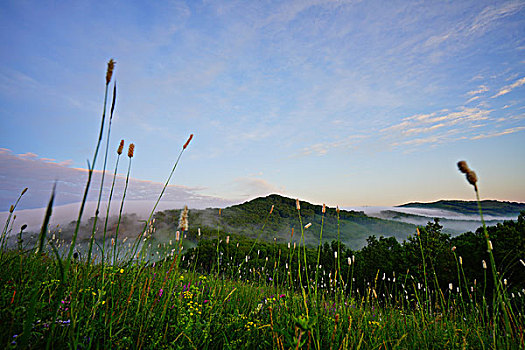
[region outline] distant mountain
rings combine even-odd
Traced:
[[[445,210],[465,215],[478,215],[478,206],[476,201],[446,200],[435,201],[437,202],[425,203],[415,202],[396,206],[402,208],[438,209]],[[481,203],[483,214],[487,216],[512,217],[517,217],[521,211],[525,211],[525,203],[511,202],[492,200],[483,200]]]
[[[336,208],[327,208],[323,219],[322,206],[300,201],[300,220],[294,199],[273,194],[266,197],[257,198],[247,202],[222,209],[219,217],[219,209],[190,210],[189,217],[191,239],[194,235],[191,231],[200,227],[202,232],[212,237],[217,234],[217,229],[224,233],[254,238],[260,235],[262,240],[271,241],[275,239],[280,242],[297,241],[301,238],[301,225],[313,224],[305,230],[305,243],[316,246],[319,241],[322,222],[323,224],[323,242],[329,242],[337,239],[338,226]],[[411,224],[366,216],[363,212],[355,211],[340,210],[339,217],[340,240],[352,249],[359,249],[366,245],[366,239],[372,235],[378,236],[395,237],[401,241],[415,232],[416,226]],[[157,232],[175,232],[181,210],[167,210],[155,213]],[[270,216],[269,212],[273,204],[274,210]],[[292,239],[292,228],[294,232]]]

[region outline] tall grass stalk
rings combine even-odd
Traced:
[[[114,171],[111,188],[110,190],[106,212],[106,216],[104,226],[102,250],[102,258],[101,260],[103,272],[105,278],[105,271],[104,267],[105,263],[106,236],[109,219],[110,213],[110,208],[115,184],[120,157],[122,153],[124,145],[124,140],[121,140],[119,146],[117,150],[117,158]],[[120,221],[120,214],[118,219]]]
[[[118,242],[118,237],[121,220],[124,203],[129,181],[130,172],[133,155],[134,149],[134,145],[132,142],[129,147],[128,156],[129,159],[126,180],[120,207],[115,236],[113,247],[113,266],[116,266],[118,259],[118,248],[117,250]]]
[[[420,249],[422,258],[423,270],[424,279],[425,285],[425,299],[428,304],[427,306],[428,308],[429,313],[430,311],[430,307],[431,307],[429,298],[428,293],[428,285],[426,267],[426,261],[424,251],[422,245],[421,237],[420,233],[419,228],[416,228],[417,232],[417,235]],[[428,236],[427,239],[428,241]]]
[[[99,149],[102,139],[103,133],[106,114],[106,110],[108,90],[109,85],[112,76],[115,63],[113,59],[109,60],[106,75],[106,81],[104,99],[102,117],[98,140],[94,153],[92,162],[90,164],[88,160],[88,179],[85,188],[75,228],[70,247],[65,264],[65,269],[66,279],[68,274],[70,262],[72,257],[80,225],[92,178],[93,173],[97,158]]]
[[[167,179],[164,185],[162,190],[159,195],[145,224],[141,234],[136,238],[134,245],[131,251],[132,252],[129,263],[134,259],[136,251],[140,245],[142,234],[145,233],[152,219],[156,209],[170,181],[183,153],[193,138],[193,134],[191,134],[183,146]],[[143,248],[144,250],[145,245],[144,243]]]
[[[108,129],[106,139],[105,153],[102,172],[97,205],[95,212],[95,216],[89,246],[87,258],[87,263],[90,264],[93,245],[95,238],[99,213],[100,206],[103,190],[106,169],[107,161],[107,157],[109,149],[109,144],[111,129],[113,114],[115,106],[116,98],[116,81],[114,84],[112,102],[110,110],[110,116],[108,124]],[[103,245],[106,244],[104,240]],[[105,237],[105,231],[104,234]]]
[[[1,254],[3,254],[4,248],[5,243],[7,239],[9,225],[14,211],[15,211],[18,204],[23,195],[27,192],[28,188],[24,188],[19,196],[16,201],[14,205],[11,205],[9,212],[9,214],[4,227],[2,233],[0,240],[0,250]]]

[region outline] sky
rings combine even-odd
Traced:
[[[79,202],[87,179],[87,162],[92,160],[100,128],[107,62],[112,58],[117,62],[113,78],[117,85],[115,114],[112,122],[103,198],[108,196],[120,140],[136,145],[131,164],[127,200],[156,200],[188,135],[195,134],[178,165],[163,200],[196,208],[221,207],[273,193],[332,206],[385,206],[445,199],[475,200],[473,189],[458,171],[455,163],[464,159],[478,175],[481,198],[525,202],[525,1],[354,1],[334,0],[264,1],[5,1],[0,3],[0,211],[8,210],[25,187],[30,188],[17,205],[21,210],[46,206],[53,184],[57,180],[57,205]],[[89,200],[97,199],[103,166],[107,123],[103,138]],[[117,169],[115,199],[121,199],[129,161],[125,151]]]

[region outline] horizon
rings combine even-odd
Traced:
[[[117,94],[102,201],[107,200],[119,141],[136,144],[127,196],[130,201],[155,201],[179,151],[190,134],[196,135],[186,150],[162,200],[183,205],[223,207],[274,193],[332,207],[394,206],[414,202],[434,202],[440,200],[475,200],[474,192],[455,164],[465,159],[478,176],[481,199],[525,203],[525,59],[525,1],[470,1],[447,3],[366,2],[320,0],[311,2],[255,3],[240,5],[230,0],[207,3],[177,1],[149,4],[133,1],[119,4],[7,2],[0,5],[0,18],[4,26],[0,41],[6,49],[0,55],[0,102],[2,118],[0,153],[0,212],[8,211],[24,188],[30,188],[16,208],[31,209],[46,207],[53,184],[57,180],[56,206],[79,203],[87,179],[86,159],[91,159],[100,123],[107,60],[116,59]],[[104,150],[101,146],[88,201],[98,196]],[[114,199],[121,199],[128,161],[124,156],[119,166]]]

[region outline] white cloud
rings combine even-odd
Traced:
[[[487,87],[484,85],[480,85],[477,90],[474,90],[467,92],[467,95],[471,96],[476,95],[478,95],[487,91],[489,91],[488,87]]]
[[[525,130],[525,127],[521,126],[523,127],[519,127],[509,128],[499,132],[494,132],[486,134],[481,134],[470,138],[474,140],[488,138],[506,135],[508,134],[515,133],[520,131]]]
[[[3,148],[0,152],[0,198],[0,211],[7,210],[16,199],[23,188],[28,187],[29,189],[20,202],[21,208],[37,208],[46,206],[54,183],[57,180],[56,205],[75,203],[81,201],[87,178],[87,169],[70,168],[65,162],[58,162],[39,157],[35,154],[29,152],[22,155],[13,154],[10,150]],[[182,205],[186,204],[194,208],[201,208],[209,206],[222,206],[231,202],[220,198],[202,194],[204,188],[190,187],[178,185],[169,185],[166,189],[162,201],[168,201]],[[130,177],[126,199],[132,201],[152,201],[157,199],[164,185],[165,184]],[[95,171],[90,189],[88,200],[97,200],[102,171]],[[125,179],[125,175],[117,175],[113,197],[113,200],[120,199],[123,193]],[[103,201],[107,201],[111,184],[113,173],[107,170],[104,184]]]
[[[493,96],[492,97],[492,98],[496,98],[500,96],[504,95],[512,91],[512,90],[525,84],[525,77],[524,77],[511,84],[506,86],[500,89],[498,93]]]
[[[468,104],[481,98],[480,96],[475,96],[466,101],[466,104]]]

